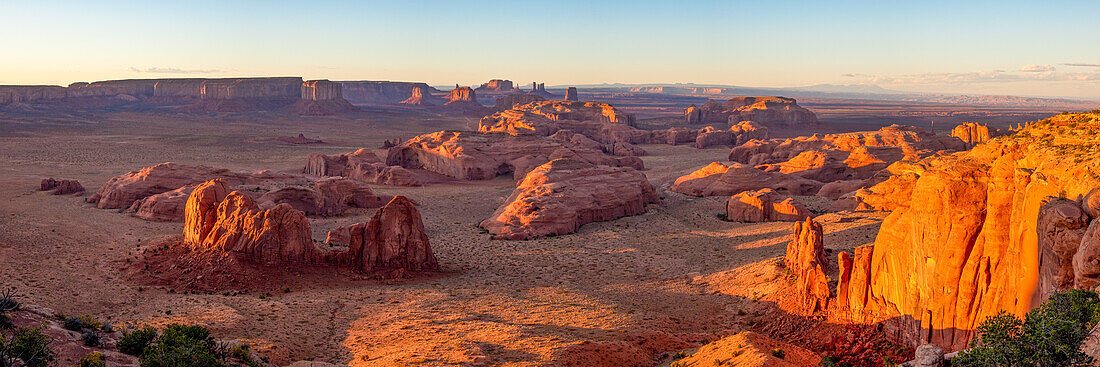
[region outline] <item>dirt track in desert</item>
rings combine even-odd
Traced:
[[[181,232],[183,224],[148,222],[114,210],[101,210],[83,202],[83,197],[57,196],[35,191],[41,178],[77,179],[92,193],[111,176],[166,161],[247,170],[299,171],[309,153],[340,153],[363,147],[378,147],[383,140],[475,124],[470,119],[374,112],[351,118],[313,118],[249,113],[227,117],[130,113],[52,116],[44,123],[7,117],[0,124],[0,287],[17,287],[29,303],[47,305],[67,315],[92,314],[116,324],[186,322],[207,325],[221,338],[246,340],[277,364],[309,359],[355,365],[452,364],[546,365],[566,356],[568,348],[583,341],[616,341],[640,333],[698,334],[709,340],[743,329],[752,313],[739,317],[737,310],[754,310],[752,298],[713,292],[699,279],[783,254],[790,235],[789,223],[741,224],[718,220],[725,198],[693,198],[664,190],[675,178],[726,155],[724,148],[698,150],[689,146],[645,145],[647,176],[658,187],[663,200],[646,214],[583,226],[577,233],[530,241],[497,241],[477,227],[509,194],[515,182],[507,178],[406,188],[372,185],[377,193],[406,195],[419,203],[431,244],[446,274],[408,281],[382,282],[341,277],[301,280],[274,292],[252,290],[239,294],[186,294],[124,281],[117,268],[143,245]],[[848,248],[872,242],[882,216],[844,213],[845,220],[825,220],[826,243],[829,248]],[[329,227],[365,220],[374,210],[357,210],[337,218],[313,219],[314,239],[321,240]],[[329,142],[325,145],[288,145],[273,138],[301,134]]]

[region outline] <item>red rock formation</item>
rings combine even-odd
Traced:
[[[497,133],[482,133],[458,131],[441,131],[434,133],[417,136],[390,150],[387,159],[387,164],[400,166],[411,169],[423,169],[459,179],[470,180],[490,179],[502,175],[511,175],[516,179],[523,177],[529,169],[557,158],[570,158],[598,165],[625,166],[642,169],[641,161],[635,157],[611,157],[598,150],[547,137],[525,135],[515,136]]]
[[[390,200],[393,196],[377,195],[368,187],[356,181],[342,177],[335,177],[322,179],[315,182],[313,188],[299,187],[286,187],[267,192],[257,199],[258,205],[264,208],[273,207],[279,204],[287,204],[309,215],[316,215],[326,217],[339,215],[351,208],[373,208],[381,206]]]
[[[684,114],[686,123],[690,125],[702,123],[702,110],[694,104],[693,104],[686,109],[685,108]]]
[[[751,331],[744,331],[704,345],[689,356],[676,362],[679,366],[706,367],[734,366],[743,367],[783,367],[818,366],[821,360],[820,356],[811,351],[798,346],[769,338]],[[774,350],[782,350],[785,354],[781,356],[775,355]]]
[[[41,181],[39,191],[53,190],[51,194],[58,195],[79,194],[85,191],[84,187],[76,180],[56,180],[52,178],[48,178]]]
[[[413,89],[410,97],[400,103],[405,105],[422,106],[434,106],[440,103],[430,93],[426,88],[417,86]]]
[[[307,164],[303,169],[303,173],[318,176],[341,176],[364,182],[398,186],[421,186],[422,184],[411,172],[404,168],[396,165],[391,166],[384,163],[373,153],[366,149],[361,149],[354,152],[341,154],[336,156],[330,156],[322,154],[310,154],[307,159]]]
[[[352,103],[365,104],[396,104],[409,99],[417,88],[421,88],[421,93],[425,96],[430,96],[434,93],[439,93],[440,91],[431,87],[424,83],[406,82],[374,81],[340,81],[344,98]]]
[[[644,213],[647,204],[659,202],[659,198],[644,174],[631,168],[605,167],[570,159],[556,159],[534,169],[521,181],[508,199],[491,217],[479,224],[499,239],[530,239],[538,237],[571,233],[585,223],[608,220]]]
[[[134,216],[147,220],[156,221],[183,221],[185,217],[185,206],[188,198],[197,185],[187,185],[177,189],[149,196],[136,201],[130,206],[129,211],[134,212]]]
[[[828,279],[824,272],[824,250],[822,242],[822,226],[808,217],[793,224],[794,239],[788,244],[784,262],[789,272],[797,277],[795,286],[800,299],[798,303],[802,306],[802,311],[809,315],[820,310],[825,310],[831,295],[828,284]]]
[[[311,239],[310,225],[304,214],[287,204],[279,204],[269,209],[261,210],[251,198],[236,191],[231,192],[223,180],[213,180],[198,185],[187,200],[183,242],[195,253],[216,258],[224,254],[253,263],[265,265],[300,264],[351,266],[360,272],[376,273],[383,270],[382,277],[406,276],[408,272],[433,271],[440,268],[433,254],[419,213],[411,201],[401,196],[395,197],[375,214],[368,223],[362,223],[339,229],[345,232],[349,247],[347,251],[330,252],[318,248]]]
[[[724,102],[710,100],[698,108],[699,114],[698,123],[722,123],[735,124],[742,121],[752,121],[767,126],[793,126],[818,123],[818,119],[814,113],[798,105],[794,99],[782,97],[737,97]],[[689,122],[692,122],[692,117],[685,111]]]
[[[479,93],[497,94],[518,91],[518,89],[514,87],[513,82],[509,80],[493,79],[488,82],[483,84],[474,90]]]
[[[821,187],[822,183],[776,172],[767,172],[739,163],[733,163],[727,166],[718,162],[714,162],[709,165],[677,179],[669,189],[673,191],[695,196],[730,196],[747,191],[769,188],[781,193],[791,195],[802,195],[813,194]]]
[[[343,113],[358,111],[358,109],[343,98],[341,84],[328,81],[329,80],[312,80],[303,82],[301,86],[301,99],[296,102],[289,108],[295,112],[302,115],[332,115]]]
[[[503,111],[511,109],[534,102],[546,101],[546,99],[538,95],[523,93],[518,93],[516,94],[511,94],[501,97],[496,100],[494,109],[497,111]]]
[[[449,93],[447,102],[442,105],[447,109],[471,115],[483,115],[489,112],[489,109],[483,106],[477,101],[476,92],[472,89],[468,87],[457,87]]]
[[[188,199],[185,211],[185,243],[197,252],[226,253],[243,256],[249,261],[266,265],[317,262],[324,255],[312,242],[309,223],[304,214],[285,204],[280,204],[270,209],[260,210],[252,198],[235,191],[227,193],[228,187],[223,180],[214,180],[198,185]]]
[[[439,271],[439,264],[432,252],[428,237],[425,233],[421,216],[412,201],[403,196],[396,196],[383,207],[366,223],[359,223],[333,230],[339,232],[346,232],[348,250],[335,256],[340,264],[350,265],[362,272],[374,272],[386,270],[413,271]],[[330,232],[329,239],[335,236]],[[393,277],[401,275],[396,273]],[[344,236],[340,234],[335,237]]]
[[[950,135],[960,139],[969,146],[984,142],[992,138],[993,137],[1003,135],[1003,133],[998,129],[991,129],[987,126],[983,124],[971,122],[965,122],[953,128]]]
[[[576,87],[568,87],[565,94],[564,100],[567,101],[577,101],[579,100],[578,96],[578,92]]]
[[[802,204],[789,197],[785,197],[770,189],[762,189],[757,191],[746,191],[732,196],[727,200],[725,214],[727,220],[741,222],[761,222],[782,221],[791,222],[800,221],[811,216],[810,211]]]
[[[236,172],[204,166],[191,166],[167,162],[114,177],[105,184],[94,194],[87,198],[87,202],[96,204],[100,209],[117,209],[130,207],[134,202],[149,196],[177,189],[184,186],[192,185],[219,178],[233,186],[245,184],[276,183],[304,185],[309,182],[303,177],[262,171],[253,173]]]
[[[726,145],[740,145],[755,139],[767,139],[768,133],[768,129],[760,125],[750,121],[744,121],[732,126],[726,130],[720,130],[709,126],[698,130],[694,146],[701,149],[713,146]]]
[[[857,254],[849,271],[849,282],[837,286],[847,290],[848,300],[839,306],[840,317],[859,322],[881,322],[895,339],[915,346],[928,341],[952,351],[966,346],[979,322],[1003,309],[1020,316],[1043,301],[1051,291],[1068,286],[1067,258],[1072,254],[1073,287],[1088,288],[1098,284],[1096,240],[1091,230],[1096,226],[1095,218],[1087,217],[1087,194],[1100,185],[1100,179],[1091,171],[1100,157],[1088,147],[1095,143],[1094,129],[1100,128],[1100,115],[1061,115],[1031,124],[1011,137],[987,141],[970,150],[928,161],[928,167],[913,184],[910,202],[896,208],[884,222],[873,247]],[[1072,244],[1081,236],[1074,253]],[[1085,221],[1091,224],[1081,233]]]

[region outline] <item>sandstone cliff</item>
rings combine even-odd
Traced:
[[[410,82],[372,81],[340,81],[344,98],[350,102],[358,104],[397,104],[410,98],[416,88],[420,88],[429,95],[442,92],[424,83]]]
[[[841,253],[837,308],[833,317],[859,323],[884,323],[886,332],[896,339],[915,346],[927,341],[953,351],[965,347],[978,323],[1003,309],[1020,316],[1046,299],[1055,289],[1072,287],[1090,289],[1100,282],[1096,264],[1100,262],[1095,228],[1099,227],[1100,200],[1093,200],[1092,191],[1100,186],[1100,176],[1094,167],[1100,162],[1100,154],[1093,147],[1099,143],[1100,114],[1059,115],[1030,125],[1013,135],[991,139],[968,151],[930,159],[926,170],[913,182],[909,201],[899,204],[882,225],[873,247],[858,248],[853,257]]]

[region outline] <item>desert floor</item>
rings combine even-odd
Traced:
[[[709,276],[783,255],[791,231],[788,223],[741,224],[718,220],[725,198],[692,198],[665,190],[674,178],[726,156],[726,148],[700,150],[687,146],[645,145],[647,173],[664,200],[642,215],[586,225],[575,234],[530,241],[497,241],[477,227],[509,194],[515,182],[504,178],[481,182],[458,182],[415,188],[373,186],[378,193],[406,195],[418,202],[434,251],[446,273],[397,283],[343,277],[287,283],[288,291],[266,292],[251,290],[238,294],[186,294],[123,280],[118,264],[149,242],[181,233],[182,223],[147,222],[116,210],[101,210],[83,202],[83,197],[57,196],[35,191],[41,178],[77,179],[92,193],[112,176],[166,161],[247,170],[299,171],[308,153],[339,153],[446,128],[468,129],[476,120],[372,111],[353,118],[304,118],[262,114],[222,116],[109,113],[0,118],[0,287],[15,287],[26,301],[72,315],[91,314],[115,324],[185,322],[207,325],[221,338],[246,340],[277,364],[309,359],[355,365],[454,365],[470,363],[514,366],[547,365],[566,358],[569,348],[585,341],[618,341],[638,333],[699,334],[711,340],[744,329],[756,302],[748,290],[718,291],[705,281]],[[872,213],[827,214],[825,246],[844,250],[871,242],[884,215]],[[314,235],[319,241],[332,226],[367,220],[373,209],[334,218],[313,220]],[[327,141],[327,145],[287,145],[272,138],[302,134]]]

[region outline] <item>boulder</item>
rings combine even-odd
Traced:
[[[755,191],[745,191],[732,196],[727,200],[725,214],[727,220],[741,222],[765,222],[778,221],[791,222],[800,221],[811,216],[809,210],[802,204],[789,197],[785,197],[770,189],[762,189]]]
[[[631,168],[599,166],[571,159],[556,159],[536,168],[526,175],[502,206],[479,225],[492,233],[494,238],[516,240],[571,233],[585,223],[608,220],[644,213],[647,204],[660,202],[655,190],[644,174]]]
[[[52,190],[52,195],[63,195],[84,193],[85,189],[77,180],[57,180],[53,178],[46,178],[40,184],[40,191]]]
[[[731,196],[746,191],[758,190],[768,188],[780,193],[790,195],[809,195],[815,193],[821,187],[822,183],[777,172],[767,172],[739,163],[733,163],[726,165],[718,162],[714,162],[707,166],[676,179],[669,190],[693,196]]]
[[[129,209],[135,216],[146,220],[157,221],[183,221],[185,218],[185,206],[189,196],[197,185],[187,185],[174,190],[152,195],[134,202]]]

